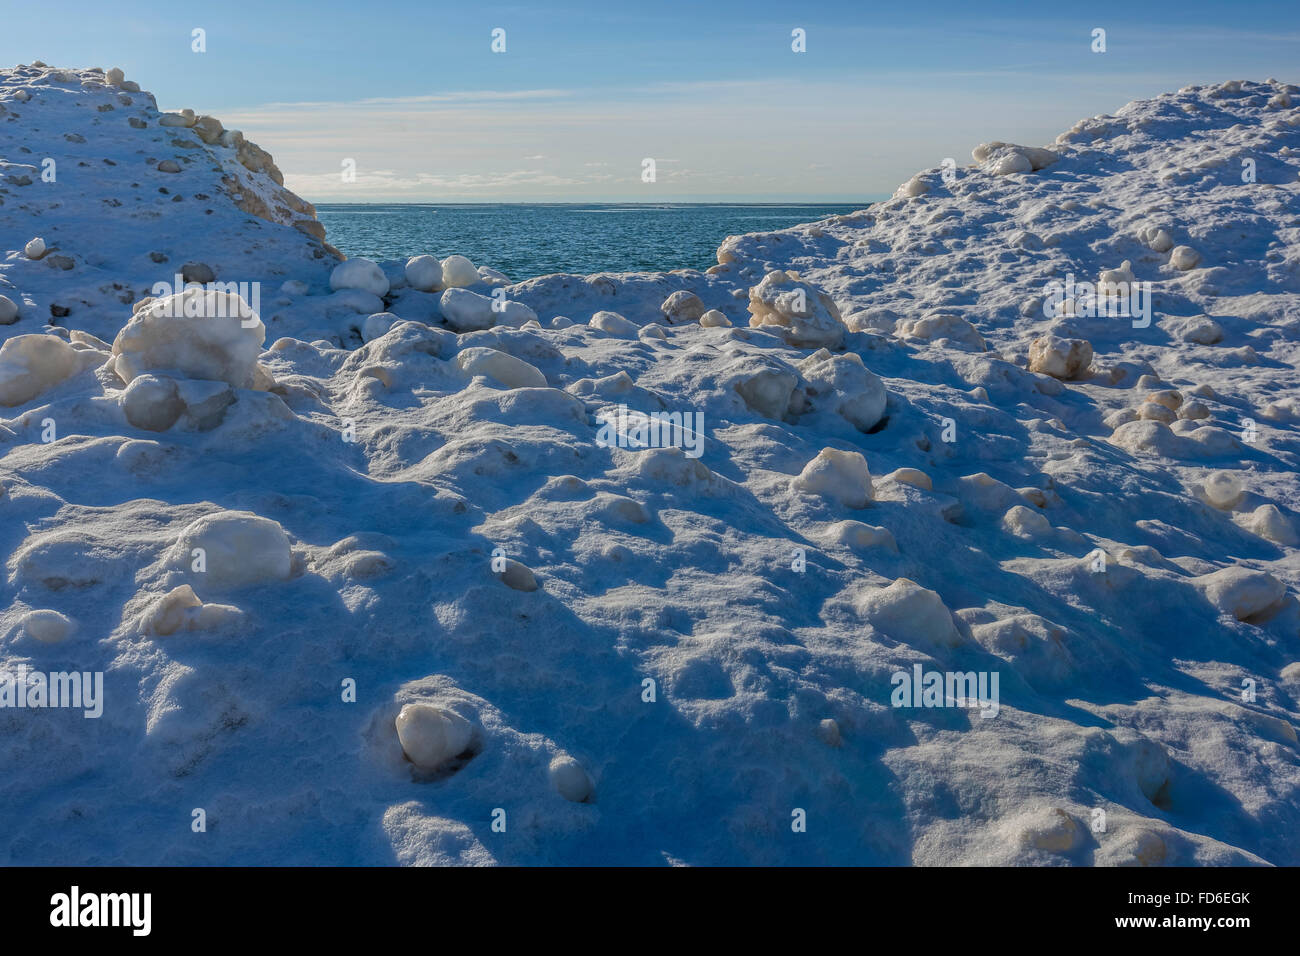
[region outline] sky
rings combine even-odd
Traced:
[[[0,0],[0,63],[42,61],[60,67],[118,67],[157,97],[160,107],[210,113],[272,153],[289,187],[313,202],[863,201],[884,198],[915,172],[951,158],[964,165],[977,144],[995,139],[1044,146],[1082,117],[1115,112],[1127,102],[1194,84],[1269,77],[1300,84],[1300,25],[1294,2],[1090,2],[1086,5],[1014,2],[842,2],[561,0],[542,4],[442,3],[425,0],[264,0],[19,3]],[[1105,30],[1106,52],[1093,52],[1095,29]],[[803,30],[805,51],[795,52],[794,30]],[[203,30],[203,51],[195,51],[194,30]],[[646,159],[654,160],[653,181],[645,181]]]

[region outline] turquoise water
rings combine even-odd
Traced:
[[[476,264],[496,268],[515,281],[556,272],[663,271],[680,268],[704,269],[716,263],[715,251],[726,235],[779,229],[865,208],[869,202],[844,204],[449,204],[326,204],[316,207],[329,241],[347,255],[383,260],[427,254],[443,257],[455,253],[468,256]]]

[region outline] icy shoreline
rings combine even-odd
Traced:
[[[1300,687],[1300,482],[1300,90],[1277,82],[1192,87],[1079,123],[1046,148],[984,143],[969,166],[935,166],[872,209],[786,230],[727,238],[708,271],[550,276],[519,282],[461,258],[340,263],[306,203],[284,190],[270,156],[209,117],[164,112],[120,75],[32,66],[0,71],[0,282],[0,420],[5,608],[0,617],[0,671],[103,673],[103,714],[1,708],[3,797],[16,813],[0,859],[10,863],[383,863],[1298,864]],[[968,673],[999,698],[981,712],[948,700]],[[917,675],[905,704],[893,695],[896,674]],[[1150,320],[1111,309],[1122,297]]]

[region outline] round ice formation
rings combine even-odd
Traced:
[[[1029,370],[1048,375],[1058,379],[1071,379],[1076,378],[1085,373],[1091,364],[1093,353],[1091,345],[1086,340],[1061,338],[1054,335],[1048,335],[1034,340],[1031,344],[1029,354]]]
[[[442,284],[448,288],[463,288],[480,283],[482,278],[473,263],[467,257],[460,255],[451,255],[442,261]]]
[[[498,317],[493,308],[493,299],[460,287],[449,287],[440,296],[440,309],[448,324],[457,332],[467,332],[491,328]]]
[[[830,747],[839,747],[842,741],[841,736],[841,731],[838,722],[832,718],[827,718],[820,721],[818,728],[819,737]]]
[[[515,590],[529,592],[538,590],[538,584],[532,571],[525,565],[512,559],[506,559],[504,569],[499,576],[503,583]]]
[[[408,259],[405,268],[405,275],[408,283],[413,289],[424,292],[432,292],[441,286],[443,279],[443,273],[442,264],[437,258],[430,255],[420,255]]]
[[[661,305],[660,310],[670,324],[680,324],[697,321],[705,314],[705,305],[695,293],[684,290],[679,290],[671,294]]]
[[[902,642],[940,647],[954,647],[961,643],[961,637],[956,628],[951,614],[938,594],[906,578],[899,578],[886,587],[873,589],[859,599],[857,605],[863,615],[877,631]]]
[[[257,362],[265,338],[266,328],[251,307],[237,293],[192,287],[179,294],[151,300],[136,312],[115,338],[112,348],[116,374],[126,382],[152,370],[179,372],[191,378],[225,382],[237,388],[265,387],[267,376]]]
[[[346,260],[335,267],[330,276],[330,288],[334,291],[349,289],[359,289],[370,293],[381,298],[389,292],[390,282],[378,264],[369,259],[359,257]]]
[[[1196,267],[1201,259],[1200,254],[1189,246],[1182,245],[1172,249],[1169,262],[1176,270],[1187,271]]]
[[[549,766],[549,774],[552,784],[560,795],[569,801],[581,803],[589,798],[593,789],[592,781],[586,771],[578,761],[568,755],[561,755],[553,759]]]
[[[1246,620],[1276,605],[1286,594],[1286,585],[1266,572],[1234,565],[1195,579],[1209,601],[1220,610],[1230,614],[1240,620]]]
[[[1203,486],[1206,500],[1215,507],[1224,510],[1231,510],[1239,503],[1245,493],[1240,481],[1234,473],[1226,471],[1216,471],[1207,477]]]
[[[859,452],[825,448],[792,480],[791,488],[796,493],[820,496],[837,502],[847,507],[856,509],[865,508],[874,499],[871,478],[865,457]]]
[[[0,295],[0,325],[10,325],[17,321],[19,314],[19,309],[16,303],[6,295]]]
[[[1067,853],[1082,843],[1083,831],[1073,817],[1061,808],[1046,808],[1029,816],[1021,825],[1020,837],[1023,843],[1038,849],[1058,853]]]
[[[24,634],[32,639],[45,644],[61,643],[72,633],[74,626],[70,619],[57,611],[41,609],[29,611],[20,619],[20,626]]]
[[[867,432],[879,422],[885,411],[887,400],[885,386],[879,377],[865,367],[860,356],[852,352],[834,355],[823,349],[811,355],[799,364],[799,370],[805,381],[830,403],[837,412],[860,431]]]
[[[221,588],[245,586],[290,578],[292,564],[289,540],[278,522],[244,511],[226,511],[202,516],[184,529],[173,550],[174,564],[196,573],[195,583],[208,583]],[[197,572],[198,560],[197,549],[202,551],[202,572]]]
[[[631,338],[636,337],[639,327],[619,314],[611,311],[597,311],[589,321],[589,326],[618,337]]]
[[[123,409],[128,421],[137,428],[157,432],[166,431],[174,425],[186,408],[174,379],[147,374],[135,376],[126,389],[122,399]]]
[[[462,753],[469,747],[473,732],[472,724],[456,712],[426,703],[413,703],[403,706],[395,720],[396,730],[401,747],[407,758],[419,769],[429,771],[434,770],[450,759]]]
[[[1252,514],[1249,520],[1249,527],[1259,536],[1283,545],[1294,547],[1300,544],[1300,538],[1290,520],[1272,503],[1259,506]]]
[[[29,401],[83,369],[88,358],[103,357],[101,352],[80,353],[54,334],[20,334],[5,341],[0,347],[0,406],[15,406]]]
[[[548,383],[544,375],[534,366],[505,352],[483,347],[473,347],[462,350],[457,356],[456,364],[468,376],[487,376],[510,388],[522,388],[529,387],[546,388]]]
[[[887,528],[869,525],[855,520],[848,519],[830,525],[824,533],[825,538],[831,542],[853,548],[874,548],[879,547],[896,553],[898,548],[894,535]]]
[[[913,320],[905,320],[897,324],[896,331],[902,337],[942,342],[951,345],[964,346],[975,351],[985,351],[987,347],[985,340],[969,321],[956,314],[945,312],[938,312]]]
[[[730,327],[732,324],[725,314],[720,311],[721,310],[709,310],[701,315],[699,321],[700,326],[708,328],[717,327]]]
[[[749,290],[750,327],[772,326],[791,345],[802,348],[838,348],[843,342],[846,329],[837,306],[829,295],[797,280],[795,274],[775,269]]]
[[[367,317],[362,326],[361,332],[363,341],[368,343],[383,336],[396,324],[401,321],[400,317],[390,312],[382,312],[373,314]]]
[[[25,246],[24,253],[27,258],[33,260],[39,260],[46,254],[47,248],[46,244],[43,238],[36,237],[29,241]]]

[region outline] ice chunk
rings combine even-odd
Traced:
[[[1238,565],[1234,565],[1194,579],[1209,601],[1220,610],[1244,621],[1273,607],[1286,596],[1286,585],[1270,574]]]
[[[1053,335],[1036,338],[1031,344],[1029,354],[1029,370],[1061,379],[1074,379],[1086,372],[1091,364],[1093,354],[1091,344],[1082,339],[1066,339]]]
[[[155,432],[166,431],[174,425],[186,408],[174,379],[147,374],[143,374],[135,377],[128,385],[122,397],[122,406],[127,419],[134,427]]]
[[[636,337],[639,328],[620,314],[610,311],[598,311],[592,317],[589,322],[590,327],[598,329],[612,335],[625,338],[631,338]]]
[[[975,351],[985,351],[987,347],[984,339],[970,322],[955,314],[942,312],[925,316],[919,319],[899,322],[896,327],[897,334],[906,338],[939,341],[945,341],[951,345],[960,345]]]
[[[886,587],[872,589],[858,599],[856,603],[859,610],[876,630],[896,640],[913,645],[937,647],[954,647],[963,642],[947,607],[937,593],[922,587],[912,580],[900,577]]]
[[[103,362],[103,353],[92,350],[76,350],[54,334],[25,334],[8,339],[0,347],[0,405],[11,406],[23,404],[88,367]]]
[[[837,306],[829,295],[805,283],[797,281],[797,276],[782,270],[774,270],[749,290],[750,327],[773,326],[791,346],[803,348],[839,348],[847,331]]]
[[[333,268],[329,280],[331,290],[359,289],[381,298],[389,292],[390,282],[379,265],[370,259],[358,257],[346,260]]]
[[[671,294],[660,306],[660,310],[670,324],[681,324],[698,321],[705,313],[705,308],[703,303],[695,293],[685,290],[680,290]]]
[[[1244,495],[1244,489],[1241,482],[1234,473],[1226,471],[1217,471],[1212,473],[1204,480],[1203,487],[1204,497],[1211,505],[1222,510],[1233,510]]]
[[[257,364],[266,331],[259,317],[237,293],[191,287],[180,294],[153,300],[134,314],[128,323],[118,334],[113,343],[114,367],[118,376],[128,383],[137,376],[152,371],[173,371],[194,378],[227,382],[237,388],[266,388],[270,376]]]
[[[818,396],[817,402],[827,401],[836,412],[861,431],[867,432],[879,422],[885,411],[887,399],[885,387],[881,379],[865,367],[860,356],[855,353],[833,355],[823,349],[811,355],[799,364],[800,373],[815,390]]]
[[[590,777],[580,763],[570,756],[560,755],[553,759],[549,766],[549,775],[552,784],[560,795],[571,802],[585,802],[591,795],[593,787]]]
[[[1248,519],[1248,525],[1253,532],[1262,537],[1280,544],[1291,547],[1300,546],[1300,539],[1291,521],[1272,503],[1259,506]]]
[[[57,611],[45,609],[30,610],[21,617],[19,624],[23,634],[29,638],[44,644],[54,644],[63,642],[73,633],[74,625],[72,620]]]
[[[402,707],[394,722],[399,742],[406,757],[420,770],[431,771],[467,750],[473,737],[473,724],[454,711],[426,703],[412,703]]]
[[[480,283],[482,278],[473,263],[467,257],[460,255],[452,255],[442,260],[442,284],[447,288],[463,288]]]
[[[223,511],[203,516],[184,528],[171,553],[172,565],[196,574],[196,583],[203,582],[222,588],[240,587],[288,579],[291,573],[292,561],[288,537],[277,522],[246,511]]]
[[[544,375],[534,366],[509,354],[491,348],[473,347],[462,350],[457,356],[456,364],[468,376],[487,376],[510,388],[546,388],[548,384]]]
[[[452,328],[459,332],[467,332],[488,329],[494,324],[496,317],[491,298],[460,287],[449,287],[441,294],[440,307],[444,317]]]
[[[1181,271],[1188,271],[1197,267],[1201,260],[1200,254],[1189,246],[1183,245],[1173,248],[1170,254],[1170,265]]]
[[[820,496],[854,509],[865,508],[874,499],[871,478],[865,457],[859,452],[825,448],[805,466],[801,473],[792,480],[791,487],[794,493]]]
[[[407,281],[411,288],[424,292],[433,292],[441,286],[443,279],[442,263],[435,257],[428,255],[419,255],[408,259],[405,268],[405,274]]]

